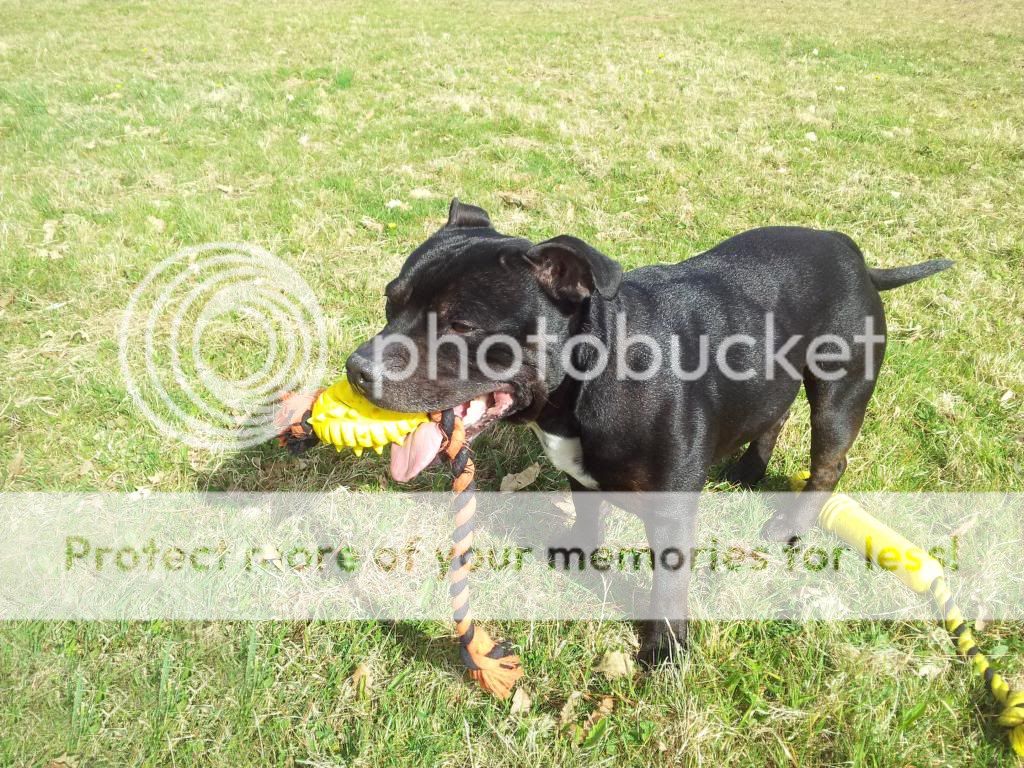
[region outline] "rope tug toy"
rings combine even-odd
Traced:
[[[475,469],[462,420],[451,410],[429,414],[408,414],[378,408],[353,390],[346,379],[314,395],[286,393],[281,396],[281,408],[275,422],[280,431],[278,442],[296,453],[321,442],[333,445],[338,450],[348,446],[359,457],[367,447],[380,454],[390,442],[401,446],[406,436],[428,420],[437,422],[443,437],[440,453],[450,463],[455,518],[449,577],[449,592],[461,658],[470,675],[484,690],[502,700],[508,698],[523,672],[519,658],[493,639],[473,619],[470,607],[468,580],[472,565],[476,505],[474,476]]]
[[[449,573],[449,590],[457,638],[460,644],[462,659],[471,676],[486,691],[503,700],[507,698],[524,672],[518,656],[512,655],[505,646],[492,640],[486,631],[473,620],[469,602],[468,577],[471,571],[476,506],[475,491],[475,466],[465,439],[465,431],[462,421],[449,409],[436,416],[445,439],[441,449],[449,460],[453,479],[455,526]]]
[[[1005,679],[993,669],[989,661],[980,650],[968,624],[955,602],[940,562],[897,532],[872,516],[855,501],[844,494],[835,494],[827,501],[819,514],[817,522],[822,529],[836,536],[864,557],[869,557],[877,566],[879,554],[890,547],[900,552],[913,553],[921,563],[921,568],[912,571],[901,567],[891,572],[917,594],[931,596],[959,656],[970,663],[975,674],[982,676],[988,689],[1001,707],[997,720],[999,725],[1009,729],[1009,741],[1016,755],[1024,758],[1024,691],[1013,691]],[[791,477],[790,486],[793,491],[802,490],[811,475],[805,471]]]

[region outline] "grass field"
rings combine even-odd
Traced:
[[[856,238],[874,265],[892,266],[941,256],[958,260],[956,271],[886,296],[891,334],[888,361],[842,486],[849,490],[1024,490],[1024,195],[1024,3],[780,2],[767,11],[746,3],[523,3],[400,4],[79,2],[48,4],[0,0],[0,476],[4,490],[388,489],[385,464],[319,455],[298,464],[270,448],[215,455],[163,440],[135,409],[117,373],[117,326],[131,291],[155,263],[184,246],[225,239],[258,243],[281,257],[310,283],[330,316],[330,372],[337,375],[347,351],[383,323],[382,288],[411,249],[442,222],[450,196],[483,205],[501,230],[539,240],[569,231],[631,266],[679,260],[749,226],[783,222],[841,229]],[[948,655],[948,641],[930,624],[706,622],[692,627],[692,654],[678,667],[610,682],[593,670],[603,651],[633,648],[633,628],[620,624],[503,624],[498,633],[515,640],[529,669],[530,709],[514,713],[464,684],[446,623],[17,623],[0,626],[0,766],[660,765],[881,766],[1010,765],[1010,755],[983,691]],[[484,487],[541,457],[529,432],[504,427],[476,445]],[[783,475],[807,464],[807,408],[801,404],[782,437],[772,472]],[[983,632],[983,643],[1006,646],[1011,680],[1024,685],[1020,625],[996,623]],[[581,724],[607,695],[615,704],[603,727],[583,741],[561,723],[563,704],[584,695],[568,724]],[[235,344],[221,353],[254,365],[264,353],[257,344]],[[546,464],[537,488],[561,488],[563,479]],[[373,673],[363,695],[350,678],[360,663]]]

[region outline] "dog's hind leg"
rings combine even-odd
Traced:
[[[867,406],[875,385],[874,377],[866,379],[861,375],[828,382],[807,375],[805,386],[811,409],[811,476],[802,492],[786,511],[777,511],[762,529],[762,536],[770,540],[789,541],[800,535],[813,525],[828,494],[834,490],[847,465],[847,454],[858,434],[864,419]]]
[[[765,476],[766,470],[781,432],[791,413],[788,408],[783,416],[758,437],[750,443],[747,449],[741,457],[726,473],[726,479],[730,482],[746,488],[751,488],[755,485]]]

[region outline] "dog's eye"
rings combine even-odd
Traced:
[[[450,330],[457,334],[467,334],[478,329],[467,323],[460,321],[450,321],[449,326]]]

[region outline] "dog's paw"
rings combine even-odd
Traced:
[[[768,541],[783,542],[793,546],[799,542],[800,536],[806,532],[810,526],[792,516],[775,514],[763,526],[760,533],[761,538]]]
[[[637,661],[645,669],[652,670],[663,664],[676,662],[682,658],[686,652],[686,647],[669,635],[665,634],[642,644],[637,654]]]
[[[645,622],[640,625],[641,645],[637,655],[638,662],[644,667],[650,669],[667,662],[673,663],[681,659],[686,652],[688,637],[688,623],[684,620],[667,622]]]
[[[741,460],[736,463],[727,469],[725,473],[725,479],[730,483],[745,489],[752,489],[765,477],[765,468],[754,466]]]

